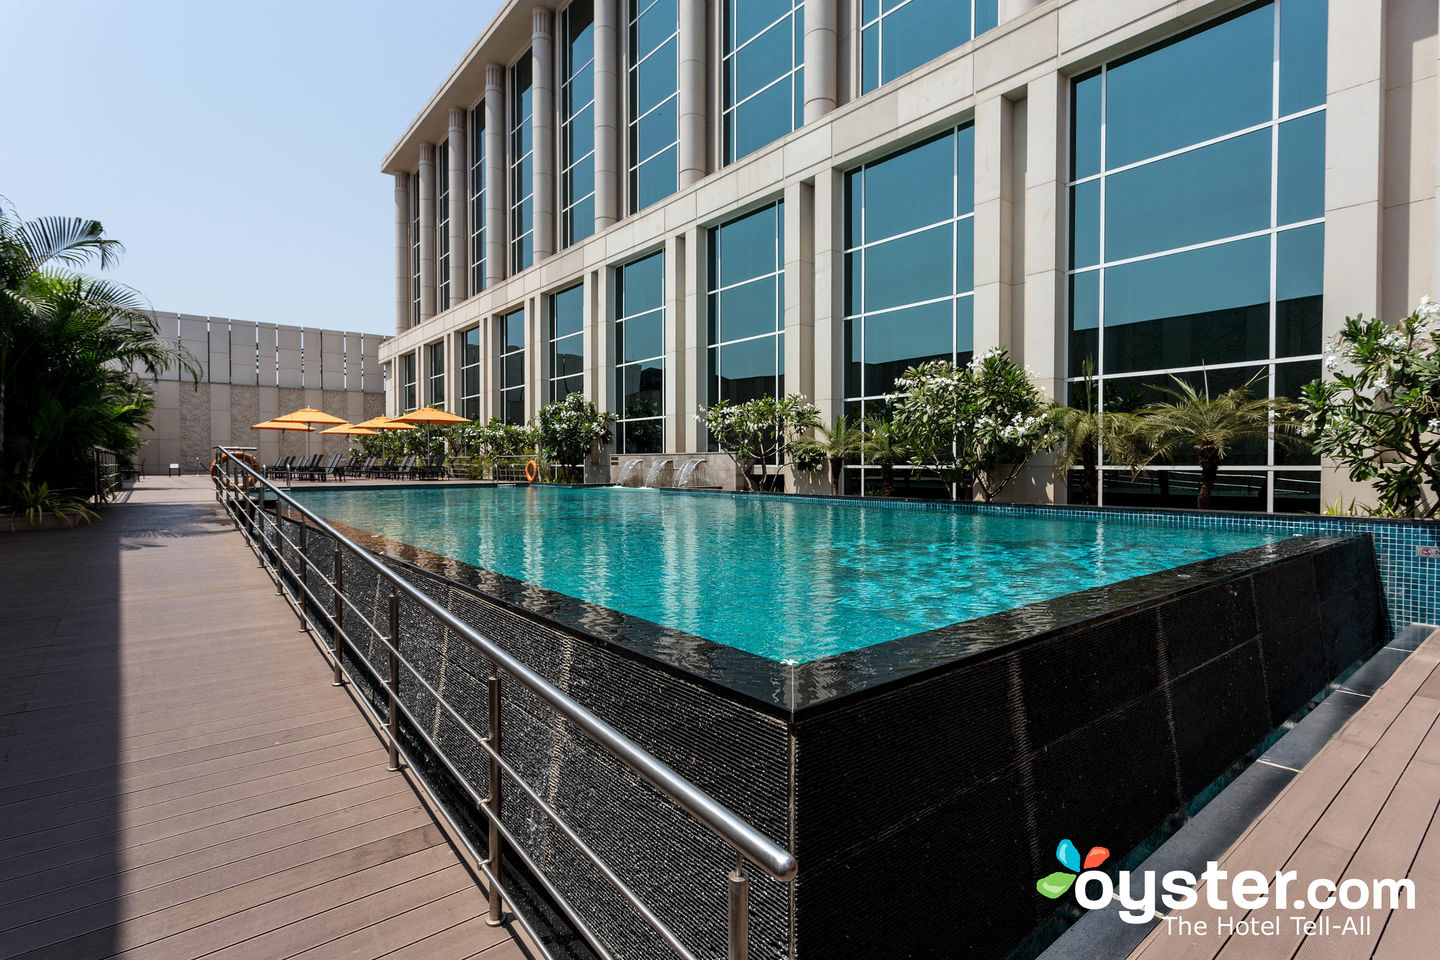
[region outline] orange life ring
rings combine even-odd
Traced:
[[[529,460],[526,465],[526,476],[528,481],[533,482],[537,479],[539,472],[538,463],[534,460]]]

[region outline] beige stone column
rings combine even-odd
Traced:
[[[436,235],[435,148],[433,144],[422,144],[419,151],[418,174],[419,199],[420,293],[420,320],[424,322],[434,316],[436,309]]]
[[[618,413],[618,398],[615,394],[613,318],[615,314],[615,293],[614,272],[612,268],[602,266],[588,275],[586,290],[586,318],[584,352],[585,393],[603,412]]]
[[[974,124],[975,155],[974,160],[974,348],[977,355],[994,346],[1006,346],[1018,359],[1028,360],[1023,354],[1024,343],[1011,343],[1010,316],[1012,283],[1011,230],[1011,189],[1007,148],[1010,142],[1011,106],[1005,98],[997,95],[976,104]]]
[[[701,429],[696,419],[699,409],[709,402],[708,359],[708,343],[703,330],[708,325],[707,282],[709,254],[707,229],[695,226],[667,246],[667,285],[671,275],[675,278],[675,296],[671,298],[673,317],[667,315],[667,348],[673,344],[672,355],[676,357],[675,389],[667,392],[667,417],[670,395],[674,395],[676,412],[670,450],[676,452],[690,452],[700,450]],[[673,267],[668,259],[673,249],[675,258]]]
[[[1023,340],[1019,351],[1047,396],[1053,399],[1064,397],[1063,343],[1068,320],[1063,309],[1066,268],[1064,231],[1065,165],[1061,155],[1066,79],[1057,73],[1029,83],[1026,101],[1026,171],[1024,188],[1023,289]]]
[[[814,181],[812,247],[813,271],[813,400],[819,408],[822,421],[828,425],[843,413],[843,356],[844,344],[843,293],[844,271],[842,224],[843,220],[844,174],[839,170],[827,169],[817,174]]]
[[[467,151],[467,111],[462,108],[451,107],[448,116],[448,156],[440,161],[448,164],[449,189],[450,295],[450,306],[455,306],[468,297],[469,257]]]
[[[799,393],[815,400],[815,257],[814,252],[815,188],[812,182],[795,182],[786,185],[784,192],[783,223],[784,268],[783,287],[784,371],[786,393]]]
[[[595,125],[595,150],[594,159],[596,232],[616,223],[620,214],[620,109],[619,105],[620,77],[618,0],[595,0],[593,25],[595,50],[594,73],[595,97],[594,115]]]
[[[812,123],[836,108],[837,100],[836,74],[838,45],[837,28],[838,0],[811,0],[804,5],[805,30],[804,35],[804,123]]]
[[[1002,24],[1018,16],[1041,4],[1042,0],[999,0],[997,14],[997,23]]]
[[[687,255],[692,255],[696,244],[686,242],[688,235],[669,236],[665,243],[664,265],[665,287],[664,347],[665,365],[665,388],[662,404],[665,421],[665,438],[662,450],[668,453],[686,449],[694,435],[694,425],[683,422],[685,417],[693,417],[694,378],[689,375],[686,351],[692,340],[686,333],[692,325],[687,292],[694,289],[695,265],[687,260]]]
[[[505,126],[505,67],[497,63],[489,63],[485,69],[484,113],[485,123],[484,139],[485,153],[484,175],[486,194],[485,210],[486,222],[486,288],[492,288],[506,278],[507,251],[509,231],[507,211],[506,171],[507,141]]]
[[[396,335],[401,334],[411,326],[411,290],[409,174],[396,172],[393,176],[394,182],[395,237]]]
[[[526,419],[534,418],[548,401],[549,396],[548,341],[549,297],[543,294],[529,298],[527,303],[525,336],[526,344]]]
[[[538,8],[532,11],[532,119],[533,129],[534,255],[537,263],[552,255],[556,249],[556,185],[555,112],[553,12],[547,8]]]
[[[705,0],[679,0],[678,21],[678,158],[678,188],[682,190],[703,178],[709,170],[706,129],[707,103],[707,20]]]

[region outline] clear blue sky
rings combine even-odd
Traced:
[[[25,218],[54,214],[97,218],[128,250],[114,277],[139,289],[160,310],[389,334],[394,332],[393,181],[378,171],[382,158],[495,14],[500,0],[429,0],[419,3],[367,0],[252,0],[243,4],[188,0],[0,0],[0,21],[10,93],[0,156],[0,190]]]

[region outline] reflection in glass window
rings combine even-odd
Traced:
[[[550,297],[549,363],[549,383],[548,402],[555,402],[572,393],[583,392],[583,342],[584,304],[583,285],[577,285]]]
[[[427,404],[442,409],[445,401],[445,357],[444,342],[440,341],[426,346],[427,366]]]
[[[528,51],[511,69],[510,124],[510,238],[510,267],[513,274],[525,269],[534,262],[533,130],[532,113],[532,57]]]
[[[1071,107],[1069,377],[1077,380],[1087,359],[1096,366],[1104,408],[1126,410],[1161,397],[1153,387],[1166,385],[1171,372],[1217,393],[1259,376],[1254,389],[1263,395],[1292,397],[1302,384],[1301,373],[1320,370],[1323,256],[1326,5],[1322,0],[1279,0],[1237,13],[1106,65],[1072,81]],[[1295,504],[1295,474],[1287,475],[1285,493],[1265,468],[1309,465],[1295,453],[1260,444],[1231,458],[1232,466],[1260,478],[1259,509],[1273,501]],[[1103,486],[1132,502],[1171,503],[1168,479],[1147,502],[1137,491],[1151,487],[1111,478]]]
[[[627,0],[628,51],[627,94],[629,125],[629,209],[633,213],[675,192],[678,180],[678,12],[676,0]]]
[[[473,421],[480,417],[480,327],[475,327],[462,332],[460,343],[461,350],[460,381],[460,393],[457,414]]]
[[[618,453],[654,453],[663,451],[665,440],[664,400],[664,330],[665,314],[664,255],[662,251],[617,268],[616,277],[615,371],[617,404],[616,449]]]
[[[435,221],[437,225],[437,311],[444,311],[450,307],[450,227],[449,204],[450,185],[449,172],[449,138],[441,141],[436,150],[436,177],[437,181]]]
[[[403,355],[401,359],[401,404],[403,413],[408,413],[418,408],[417,395],[417,366],[415,353],[411,352]]]
[[[736,404],[765,396],[784,397],[784,288],[783,203],[778,202],[709,230],[708,330],[709,405],[724,400]]]
[[[524,385],[525,347],[524,308],[520,308],[499,317],[500,350],[498,359],[499,413],[502,422],[513,425],[525,425]]]
[[[723,162],[730,163],[799,128],[803,122],[804,0],[726,0],[722,16]]]
[[[421,268],[420,245],[420,202],[418,173],[411,173],[409,179],[410,228],[409,234],[411,261],[411,324],[418,325],[421,319]]]
[[[593,0],[574,0],[561,14],[561,81],[560,96],[561,148],[561,244],[568,246],[594,233],[594,196],[595,188],[594,33]]]
[[[999,0],[861,0],[861,55],[862,93],[866,93],[967,42],[997,24]]]
[[[477,294],[485,289],[486,250],[485,245],[485,205],[486,201],[485,182],[484,109],[483,103],[470,110],[469,123],[470,142],[468,184],[470,237],[470,291]]]

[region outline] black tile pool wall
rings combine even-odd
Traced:
[[[1338,671],[1381,643],[1387,627],[1371,540],[1365,536],[1309,550],[1254,571],[1003,647],[992,655],[964,659],[870,695],[848,698],[796,720],[796,930],[797,958],[880,956],[924,958],[1003,957],[1056,908],[1035,892],[1035,880],[1060,868],[1053,851],[1067,837],[1083,851],[1101,845],[1122,856],[1320,691]]]

